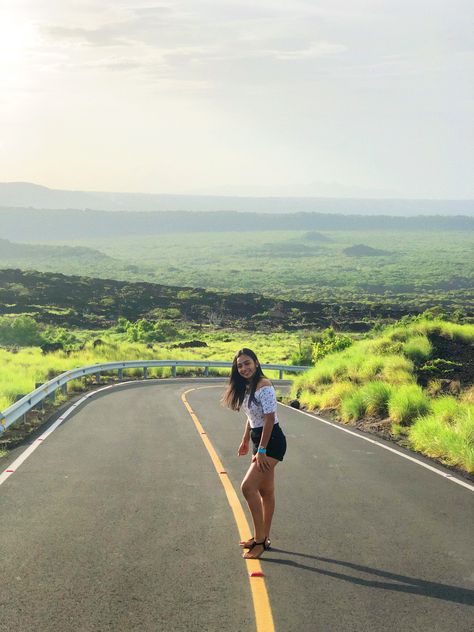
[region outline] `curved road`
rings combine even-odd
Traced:
[[[223,382],[180,379],[124,385],[95,395],[76,409],[0,487],[1,544],[0,593],[0,631],[51,632],[101,631],[226,632],[363,632],[401,631],[472,632],[474,619],[473,492],[406,459],[294,410],[280,406],[278,415],[288,438],[288,454],[277,469],[277,508],[272,536],[273,549],[260,558],[265,578],[248,578],[249,569],[241,557],[238,528],[219,475],[181,397],[183,392],[216,452],[240,500],[239,484],[249,460],[234,456],[242,434],[243,417],[219,406]],[[254,581],[268,593],[274,628],[254,610],[251,588]],[[0,468],[9,469],[3,458]]]

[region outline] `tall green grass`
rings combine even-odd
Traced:
[[[428,320],[420,319],[405,325],[395,325],[387,328],[379,335],[356,342],[349,348],[326,357],[308,372],[295,378],[292,387],[292,397],[299,397],[301,405],[318,410],[335,409],[344,422],[354,422],[370,417],[391,418],[394,435],[406,434],[414,449],[429,455],[445,459],[446,463],[456,464],[472,472],[473,464],[474,442],[473,418],[474,392],[472,387],[461,393],[459,401],[453,397],[435,397],[441,392],[441,382],[431,381],[426,392],[416,382],[416,368],[432,357],[433,349],[428,336],[435,334],[467,344],[474,344],[474,326],[451,323],[440,320]]]
[[[417,335],[410,338],[404,343],[402,348],[403,354],[414,362],[420,364],[428,359],[431,355],[433,351],[432,345],[426,336],[422,335]]]
[[[372,417],[385,417],[387,413],[389,399],[392,393],[392,386],[386,382],[380,381],[370,381],[363,386],[347,394],[347,396],[342,398],[341,405],[341,416],[344,421],[357,421],[367,416]]]
[[[101,337],[103,344],[94,348],[92,340],[86,343],[84,349],[68,354],[62,351],[45,354],[37,347],[20,348],[16,353],[0,348],[0,411],[4,410],[14,403],[15,399],[34,390],[36,383],[43,383],[72,368],[100,363],[131,360],[225,360],[232,361],[235,351],[244,346],[252,348],[257,354],[262,363],[289,364],[289,358],[298,346],[299,335],[295,333],[254,334],[234,331],[215,334],[204,332],[190,334],[190,339],[197,337],[207,343],[208,347],[188,348],[174,348],[172,343],[164,344],[156,344],[150,349],[144,344],[124,341],[119,335],[108,332],[94,333],[93,338]],[[147,374],[151,377],[170,377],[171,368],[150,368]],[[143,373],[142,369],[124,370],[124,377],[141,377]],[[224,376],[229,374],[228,369],[212,369],[211,374]],[[68,385],[68,390],[82,390],[84,386],[82,382]],[[280,374],[276,371],[267,371],[269,379],[277,379]]]
[[[459,467],[469,472],[474,472],[474,404],[460,403],[452,398],[444,398],[433,404],[433,413],[418,418],[408,431],[408,438],[413,448],[431,457],[439,458],[446,464]]]
[[[406,384],[395,389],[390,398],[388,405],[388,414],[393,421],[402,425],[408,425],[418,416],[427,414],[430,409],[430,401],[428,397],[423,391],[421,387],[415,384]]]

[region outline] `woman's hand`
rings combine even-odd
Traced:
[[[243,456],[247,454],[249,450],[249,441],[247,440],[248,441],[243,440],[240,445],[238,449],[238,456]]]
[[[252,460],[256,462],[258,470],[262,472],[264,472],[270,469],[271,467],[270,462],[267,457],[266,454],[258,453],[257,451],[257,453]]]

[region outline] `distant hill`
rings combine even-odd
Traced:
[[[86,258],[89,262],[90,260],[101,261],[113,261],[113,258],[95,249],[83,247],[34,245],[32,244],[14,243],[8,240],[0,238],[0,261],[20,259],[23,261],[31,260],[32,263],[39,258],[58,259],[66,258],[70,260],[72,258]]]
[[[314,197],[254,197],[187,195],[75,191],[52,189],[35,184],[24,182],[0,182],[0,207],[16,207],[44,209],[88,209],[110,211],[233,211],[263,213],[314,213],[410,216],[421,215],[474,215],[474,200],[387,199],[369,199]]]
[[[315,242],[328,243],[332,241],[329,237],[321,233],[319,233],[315,231],[311,231],[302,236],[303,239],[308,241]]]
[[[451,230],[474,231],[474,217],[458,216],[404,217],[348,215],[309,213],[278,214],[223,212],[113,212],[85,210],[49,210],[14,208],[0,208],[0,237],[15,241],[26,241],[71,240],[95,237],[106,237],[202,232],[234,232],[280,230],[314,230],[318,231],[353,230],[386,230],[399,231],[434,230],[447,231]]]
[[[373,248],[369,246],[362,244],[359,244],[346,248],[343,251],[345,255],[352,257],[375,256],[381,256],[390,255],[391,253],[387,251],[382,250]]]

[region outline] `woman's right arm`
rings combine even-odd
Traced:
[[[248,419],[247,419],[243,434],[242,441],[238,449],[238,456],[242,456],[247,454],[249,450],[250,434],[250,425]]]

